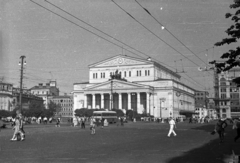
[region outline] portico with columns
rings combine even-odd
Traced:
[[[125,114],[127,110],[133,110],[140,114],[144,113],[156,117],[161,117],[166,118],[171,116],[178,117],[181,111],[195,111],[195,107],[194,89],[191,88],[185,85],[180,82],[180,76],[163,66],[149,59],[147,60],[121,55],[116,56],[96,63],[89,66],[89,81],[82,83],[74,83],[73,93],[74,99],[74,110],[83,108],[92,109],[121,109]],[[121,80],[110,77],[117,72],[123,80]]]
[[[153,87],[124,81],[115,80],[111,80],[106,82],[89,87],[84,91],[84,108],[93,109],[109,109],[107,110],[116,109],[121,109],[125,112],[128,110],[132,110],[136,111],[140,114],[144,113],[149,113],[150,107],[149,97],[152,93],[153,91]],[[112,94],[112,99],[111,97]]]

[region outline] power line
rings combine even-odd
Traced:
[[[136,19],[129,13],[120,6],[113,0],[111,1],[117,6],[128,15],[139,24],[152,34],[163,42],[175,51],[181,55],[185,58],[189,60],[191,62],[198,66],[200,66],[194,62],[180,52],[172,46],[165,41],[150,30],[144,25]],[[145,9],[144,9],[147,13],[151,15],[150,12]],[[160,24],[162,25],[161,22]],[[203,62],[205,63],[204,60]],[[189,75],[188,77],[190,78]]]
[[[37,3],[32,0],[29,0],[32,2],[48,11],[56,15],[69,22],[89,32],[90,33],[99,37],[110,43],[114,44],[116,46],[126,50],[127,51],[138,56],[139,56],[139,55],[133,52],[128,50],[129,49],[124,48],[121,46],[99,35],[85,28],[70,20],[49,9]],[[159,37],[153,33],[154,35],[164,42],[171,47],[180,54],[184,56],[185,57],[187,56],[185,56],[179,52],[174,48]],[[197,64],[190,60],[192,62],[196,65],[198,66]],[[136,19],[131,16],[133,19],[137,21]],[[169,67],[170,67],[172,66],[166,65]],[[115,3],[114,0],[113,2]],[[140,21],[139,23],[141,24]],[[146,26],[145,28],[147,29]],[[151,32],[150,29],[149,31]]]
[[[74,22],[64,17],[49,9],[37,3],[32,0],[30,0],[30,1],[43,8],[56,15],[69,22],[87,31],[92,34],[101,38],[110,43],[115,45],[116,46],[121,48],[122,50],[122,48],[129,52],[138,56],[142,58],[143,57],[139,55],[125,48],[124,48],[121,46],[111,41],[110,41],[107,39],[91,31],[86,28],[81,26]]]
[[[199,65],[191,60],[176,49],[165,41],[150,30],[144,25],[136,19],[129,13],[120,6],[115,2],[114,1],[114,0],[111,1],[115,4],[117,5],[115,6],[117,6],[128,15],[134,20],[138,23],[148,31],[163,42],[175,51],[181,55],[185,58],[189,60],[191,62],[198,66],[199,66]]]
[[[167,29],[165,25],[164,25],[159,21],[145,8],[136,0],[135,1],[140,7],[141,5],[141,9],[142,7],[148,14],[149,15],[163,27],[164,27],[164,31],[165,30],[172,36],[182,45],[187,49],[199,59],[204,63],[206,62],[204,61],[199,57],[190,49],[180,40],[169,30]]]
[[[105,32],[104,32],[101,30],[88,23],[81,19],[77,17],[63,9],[56,5],[46,0],[44,1],[46,2],[57,8],[67,14],[86,24],[91,27],[100,32],[115,40],[128,47],[148,57],[149,57],[153,58],[151,56],[147,55],[148,54],[142,52],[135,48],[131,46],[129,46],[129,45],[114,37]],[[163,62],[157,60],[158,62],[171,68],[174,68],[168,65]]]

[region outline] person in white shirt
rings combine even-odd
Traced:
[[[172,132],[174,135],[174,136],[178,136],[177,135],[174,130],[174,126],[176,129],[176,124],[172,117],[170,117],[170,121],[169,122],[170,128],[168,134],[168,136],[169,138]]]
[[[95,134],[95,126],[96,120],[93,118],[90,119],[90,124],[91,134]]]
[[[47,124],[47,117],[44,117],[43,121],[44,119],[44,124]]]

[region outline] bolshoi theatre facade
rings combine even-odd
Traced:
[[[195,112],[195,96],[194,98],[195,91],[194,89],[180,82],[181,76],[167,68],[156,62],[151,60],[150,58],[145,60],[124,55],[118,55],[102,61],[89,65],[89,82],[79,83],[73,83],[73,89],[74,111],[81,108],[96,109],[122,109],[124,113],[128,110],[132,110],[136,111],[140,114],[145,113],[153,116],[166,118],[172,116],[177,118],[180,114],[191,113]],[[121,79],[111,77],[116,75],[120,75]]]

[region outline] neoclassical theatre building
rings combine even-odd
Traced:
[[[82,108],[95,109],[122,109],[124,113],[128,110],[134,110],[141,114],[146,113],[155,117],[161,117],[166,118],[172,116],[177,117],[181,114],[193,113],[195,110],[195,100],[194,96],[195,90],[180,82],[180,78],[181,76],[149,58],[147,59],[141,59],[124,55],[118,55],[90,65],[89,66],[89,82],[79,83],[74,83],[73,97],[74,99],[74,110]],[[121,79],[113,78],[116,74],[121,76]]]

